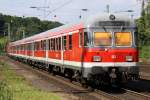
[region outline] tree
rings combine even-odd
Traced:
[[[0,14],[0,27],[3,27],[3,29],[0,28],[1,29],[0,32],[3,31],[1,32],[6,32],[8,35],[8,25],[5,23],[9,23],[11,27],[10,26],[11,36],[11,41],[15,41],[23,38],[23,34],[24,32],[26,37],[36,34],[37,34],[44,31],[57,27],[61,25],[63,25],[59,22],[45,21],[41,21],[41,20],[35,17],[27,17],[27,18],[7,15]]]
[[[143,4],[141,16],[137,21],[138,30],[139,34],[139,40],[140,42],[144,41],[149,42],[150,40],[150,2],[146,8],[144,8],[144,0],[143,2],[142,6]]]

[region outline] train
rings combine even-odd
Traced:
[[[127,83],[128,81],[138,79],[139,75],[138,58],[137,35],[138,37],[137,27],[135,21],[130,17],[123,14],[107,14],[97,14],[92,16],[86,17],[88,18],[79,22],[65,25],[52,29],[40,33],[17,41],[11,42],[7,45],[7,54],[11,57],[15,58],[15,59],[20,61],[25,62],[35,67],[46,69],[50,73],[56,74],[60,73],[69,78],[72,82],[73,79],[82,83],[82,85],[91,84],[97,84],[95,85],[104,84],[118,84]]]

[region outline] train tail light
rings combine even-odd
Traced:
[[[95,62],[99,62],[103,59],[99,56],[93,56],[93,61]]]
[[[126,61],[128,62],[132,62],[133,61],[133,57],[131,56],[126,56]]]

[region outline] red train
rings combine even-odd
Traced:
[[[139,72],[139,68],[137,65],[138,61],[137,36],[137,29],[134,21],[126,16],[118,14],[99,14],[101,15],[96,15],[89,18],[79,23],[74,24],[66,25],[53,29],[49,30],[27,38],[10,43],[7,50],[8,54],[13,57],[19,60],[24,61],[32,65],[47,69],[49,72],[56,73],[62,73],[66,76],[70,77],[70,79],[74,79],[82,82],[83,84],[88,83],[98,84],[105,83],[121,83],[126,82],[130,79],[138,78]]]

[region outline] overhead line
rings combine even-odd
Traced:
[[[57,10],[67,5],[73,1],[74,0],[70,0],[68,1],[56,8],[50,11],[49,12],[46,17],[49,16],[50,13],[52,13]]]

